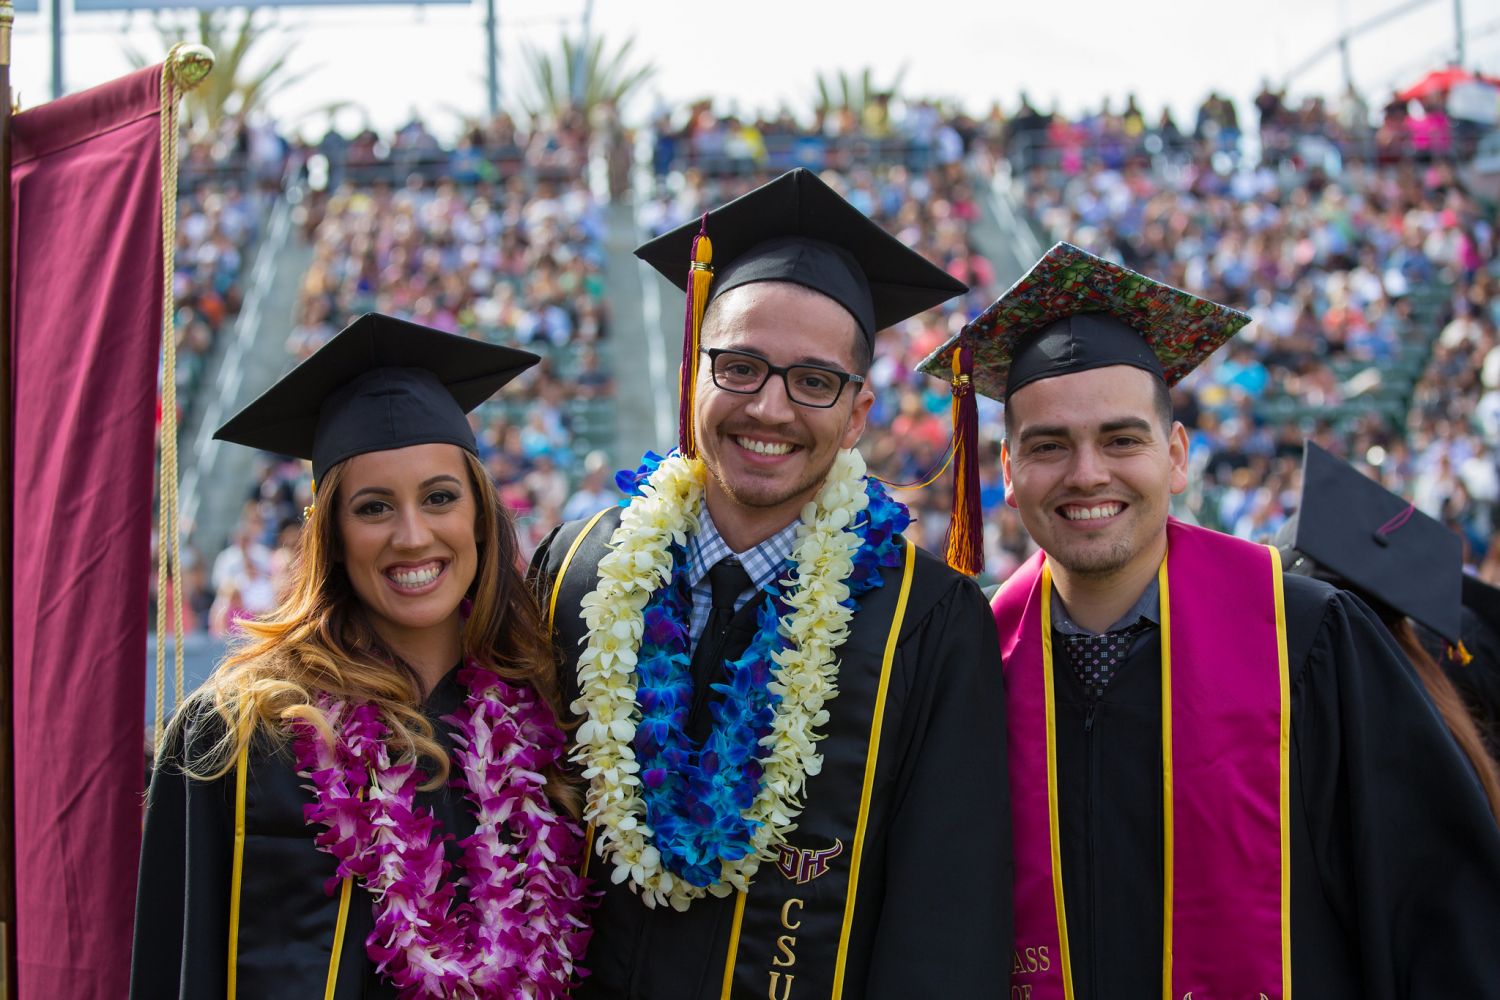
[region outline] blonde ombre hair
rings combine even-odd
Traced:
[[[342,547],[336,504],[347,461],[329,469],[317,491],[324,500],[314,506],[303,529],[287,587],[274,612],[239,623],[245,635],[192,702],[207,699],[227,725],[224,735],[184,768],[191,776],[210,781],[226,774],[257,732],[283,742],[287,723],[301,718],[331,737],[329,722],[317,704],[319,696],[374,705],[389,731],[393,756],[426,758],[436,770],[425,788],[436,788],[448,779],[449,759],[417,705],[421,683],[410,666],[385,654],[341,563]],[[483,465],[471,453],[463,452],[476,501],[477,570],[467,595],[473,606],[460,634],[463,655],[508,681],[533,687],[561,721],[556,657],[536,602],[520,571],[514,525]],[[547,793],[577,815],[580,795],[564,773],[548,773]]]

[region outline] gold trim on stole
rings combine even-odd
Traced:
[[[1268,545],[1271,561],[1277,633],[1281,707],[1280,718],[1280,810],[1281,832],[1281,925],[1283,1000],[1291,1000],[1292,963],[1291,958],[1291,875],[1289,780],[1291,721],[1289,665],[1282,567],[1279,550],[1274,545]]]
[[[1074,996],[1071,978],[1071,961],[1066,918],[1060,853],[1059,802],[1057,782],[1055,701],[1050,597],[1052,588],[1050,568],[1044,558],[1041,577],[1041,624],[1045,718],[1046,723],[1049,826],[1055,909],[1057,915],[1061,968],[1065,1000],[1073,1000]]]
[[[1173,1000],[1172,989],[1174,915],[1175,841],[1172,698],[1171,619],[1166,556],[1164,556],[1158,572],[1161,658],[1162,738],[1162,769],[1164,870],[1163,875],[1164,911],[1163,946],[1163,1000]]]

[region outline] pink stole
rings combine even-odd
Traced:
[[[1165,1000],[1290,1000],[1288,773],[1290,707],[1280,558],[1275,549],[1170,520],[1167,555],[1159,573],[1161,595],[1165,897],[1163,979]],[[1054,700],[1050,617],[1051,577],[1039,552],[1006,581],[994,600],[1005,674],[1015,862],[1015,942],[1011,996],[1043,1000],[1073,999],[1058,834]]]

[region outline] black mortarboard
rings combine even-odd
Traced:
[[[890,235],[806,169],[796,168],[695,220],[637,247],[634,253],[687,293],[685,333],[679,379],[679,452],[689,459],[697,454],[691,415],[704,311],[713,298],[730,289],[755,282],[778,281],[796,283],[834,299],[853,316],[866,343],[872,345],[877,331],[968,291],[967,286]]]
[[[355,455],[431,443],[450,443],[477,454],[476,439],[465,415],[520,373],[540,361],[536,355],[448,333],[379,314],[362,315],[218,429],[214,437],[250,447],[311,460],[316,481],[331,467]]]
[[[1378,611],[1410,617],[1452,643],[1460,641],[1463,543],[1454,532],[1309,440],[1305,445],[1301,499],[1294,526],[1285,530],[1277,542],[1288,542],[1296,554],[1285,562],[1289,570],[1321,577],[1356,593]],[[1316,567],[1295,566],[1297,554],[1313,561]]]
[[[896,239],[835,192],[812,172],[798,167],[732,201],[637,248],[635,253],[681,289],[687,290],[695,238],[703,231],[712,242],[712,265],[716,274],[704,304],[733,287],[760,281],[788,281],[821,292],[843,305],[855,318],[866,340],[872,342],[876,332],[967,291],[967,286]]]

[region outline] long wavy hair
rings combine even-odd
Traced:
[[[1475,720],[1451,680],[1421,644],[1410,619],[1405,617],[1387,619],[1382,616],[1389,631],[1410,660],[1453,738],[1468,759],[1479,778],[1493,815],[1500,824],[1500,778],[1497,774],[1497,765],[1488,753]]]
[[[423,686],[413,668],[384,651],[341,562],[343,549],[337,518],[337,499],[347,462],[330,468],[319,485],[319,497],[301,533],[288,584],[275,611],[240,624],[245,636],[211,677],[203,693],[227,724],[224,736],[195,759],[185,762],[187,774],[208,781],[225,775],[256,733],[283,744],[288,723],[301,718],[331,737],[329,721],[318,705],[319,696],[374,705],[390,734],[388,745],[396,756],[429,762],[433,775],[424,788],[437,788],[447,779],[450,761],[417,704]],[[463,656],[514,684],[528,684],[546,703],[559,723],[563,718],[555,651],[535,600],[520,570],[514,525],[483,465],[472,455],[464,452],[470,483],[477,499],[476,531],[478,566],[467,596],[473,607],[461,631]],[[547,775],[546,793],[577,817],[581,799],[575,782],[557,768]]]

